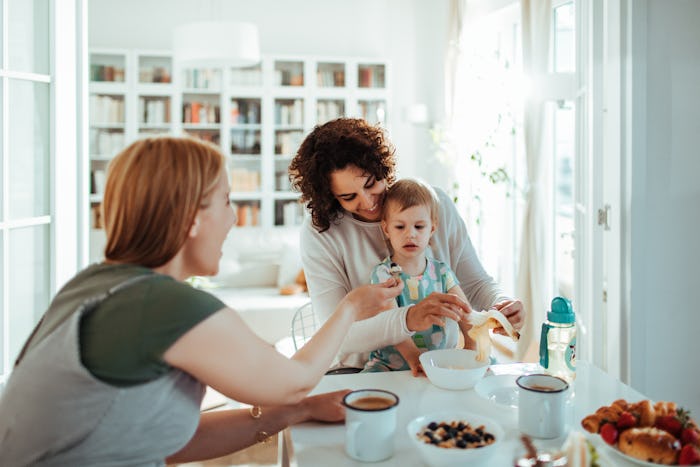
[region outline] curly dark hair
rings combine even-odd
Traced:
[[[330,174],[334,171],[343,169],[350,165],[354,165],[372,175],[379,181],[384,180],[388,186],[395,181],[395,149],[386,137],[382,127],[372,125],[362,119],[340,118],[315,127],[301,144],[289,167],[289,176],[293,189],[301,193],[301,201],[311,213],[312,224],[319,232],[323,232],[342,216],[342,208],[330,189]]]

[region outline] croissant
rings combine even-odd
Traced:
[[[611,405],[615,405],[618,406],[624,410],[628,410],[628,406],[629,406],[628,402],[624,399],[617,399],[619,400],[615,400]]]
[[[602,424],[606,422],[616,423],[619,419],[621,413],[628,410],[631,406],[623,399],[619,399],[609,406],[602,406],[597,409],[595,413],[584,417],[581,422],[582,427],[587,431],[593,433],[598,433]]]
[[[677,407],[675,403],[670,401],[658,401],[654,406],[654,410],[657,417],[659,416],[674,415],[676,414]]]
[[[638,421],[639,427],[649,427],[653,426],[657,415],[656,409],[652,406],[651,401],[647,400],[642,400],[629,406],[628,410],[635,415]]]
[[[595,415],[589,415],[582,419],[581,424],[584,429],[589,432],[594,434],[598,433],[600,429],[601,419],[599,416],[594,414]]]
[[[610,406],[604,406],[599,408],[596,413],[600,418],[605,420],[609,422],[615,423],[619,420],[620,415],[624,410],[618,405],[614,405]]]

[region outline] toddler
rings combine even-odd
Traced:
[[[451,293],[468,302],[455,275],[448,265],[427,254],[430,240],[437,226],[438,198],[433,189],[421,181],[414,179],[401,179],[387,190],[382,212],[381,225],[390,247],[390,255],[373,269],[371,276],[371,283],[380,283],[392,276],[404,281],[404,289],[397,299],[397,306],[401,307],[417,303],[433,292]],[[367,372],[402,370],[410,369],[415,377],[424,373],[419,361],[419,355],[426,350],[457,347],[460,329],[468,347],[473,347],[471,339],[467,335],[470,326],[465,319],[459,322],[459,330],[456,322],[447,318],[444,326],[433,325],[429,328],[416,333],[410,338],[394,346],[388,346],[372,352],[363,370]]]

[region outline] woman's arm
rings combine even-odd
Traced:
[[[338,305],[334,313],[306,345],[290,359],[283,356],[249,329],[237,313],[227,308],[220,310],[194,327],[178,339],[163,355],[167,363],[184,371],[228,397],[250,404],[290,404],[298,402],[316,385],[329,366],[352,323],[356,320],[365,319],[388,307],[388,303],[400,293],[403,285],[392,280],[384,284],[368,285],[356,289],[347,295]]]
[[[345,237],[335,237],[333,232],[329,231],[321,233],[315,232],[311,226],[304,225],[301,232],[301,247],[303,267],[315,313],[322,322],[328,319],[336,304],[340,302],[346,294],[356,286],[367,283],[370,271],[379,261],[379,254],[374,255],[374,259],[358,259],[359,253],[352,253],[356,249],[362,248],[353,240],[348,240],[352,245],[340,246]],[[364,353],[389,345],[394,345],[409,337],[416,331],[425,329],[433,324],[442,325],[441,317],[448,317],[458,321],[462,315],[460,301],[446,294],[433,294],[414,307],[387,307],[387,311],[380,313],[372,318],[354,323],[348,332],[340,349],[340,354]],[[361,283],[359,278],[352,281],[347,272],[349,269],[363,270]],[[365,240],[371,244],[372,238]],[[371,245],[363,250],[372,249]]]
[[[298,404],[279,406],[262,406],[260,418],[254,418],[248,409],[211,411],[202,413],[196,433],[181,450],[167,458],[167,463],[181,463],[205,460],[230,454],[260,442],[266,435],[271,436],[291,425],[313,420],[330,423],[344,421],[345,411],[341,401],[349,389],[307,397]]]

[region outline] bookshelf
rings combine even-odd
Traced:
[[[151,135],[172,133],[174,129],[173,122],[173,110],[172,60],[168,51],[129,50],[125,49],[95,49],[90,51],[89,122],[90,186],[90,199],[92,214],[91,227],[101,229],[99,210],[103,192],[107,165],[114,155],[134,140]]]
[[[218,144],[228,157],[228,169],[240,228],[269,228],[300,225],[305,211],[298,202],[298,194],[291,191],[287,173],[288,165],[304,137],[316,125],[341,116],[359,117],[387,126],[390,115],[390,93],[387,86],[388,64],[383,61],[333,57],[281,56],[265,56],[260,64],[245,68],[211,68],[175,70],[168,51],[118,50],[91,50],[90,55],[90,104],[91,202],[94,208],[99,207],[107,163],[116,152],[135,139],[153,134],[186,134]],[[99,218],[93,218],[93,227],[100,227]]]

